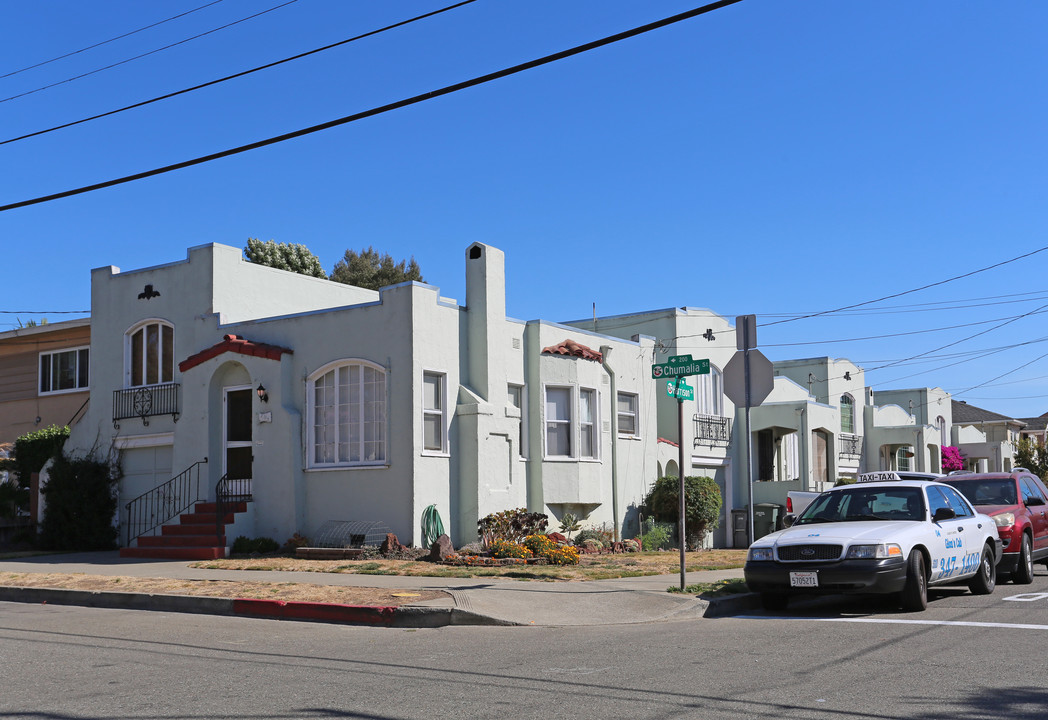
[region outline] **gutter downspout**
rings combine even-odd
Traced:
[[[613,349],[611,346],[603,345],[599,348],[602,356],[602,366],[609,376],[610,380],[611,408],[612,406],[611,419],[612,492],[613,513],[615,518],[614,531],[614,541],[621,541],[619,505],[618,470],[618,428],[616,407],[617,399],[617,383],[615,373],[608,363],[608,359]]]

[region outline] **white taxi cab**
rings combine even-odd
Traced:
[[[819,495],[788,528],[760,538],[750,546],[743,574],[750,589],[760,594],[763,607],[770,610],[784,610],[792,595],[807,594],[896,593],[905,609],[920,610],[927,608],[929,586],[966,584],[974,594],[988,594],[994,591],[1002,544],[993,519],[977,512],[956,489],[933,480],[938,476],[923,475],[918,479],[905,479],[906,473],[880,472],[861,475],[855,484],[836,487]]]

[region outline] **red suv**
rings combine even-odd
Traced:
[[[940,481],[954,486],[981,512],[993,518],[1003,543],[1003,552],[998,568],[999,573],[1011,575],[1012,581],[1020,585],[1033,582],[1033,562],[1044,562],[1048,566],[1048,489],[1040,479],[1024,468],[1016,468],[1011,472],[982,473],[960,472],[952,473]]]

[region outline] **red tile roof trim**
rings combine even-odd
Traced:
[[[543,348],[542,354],[559,354],[559,355],[576,357],[597,362],[601,362],[603,358],[602,353],[580,344],[575,341],[567,338],[566,340],[556,345]]]
[[[668,444],[674,447],[679,447],[678,443],[674,441],[662,437],[658,437],[657,440],[658,443],[663,443]]]
[[[279,360],[283,353],[292,354],[293,350],[269,344],[251,342],[238,335],[225,335],[223,341],[213,346],[191,356],[179,363],[179,371],[184,372],[224,353],[229,352],[275,360]]]

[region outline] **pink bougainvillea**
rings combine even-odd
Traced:
[[[959,448],[954,446],[942,446],[941,450],[942,458],[942,468],[943,472],[947,472],[956,470],[960,470],[964,468],[964,459],[960,452]]]

